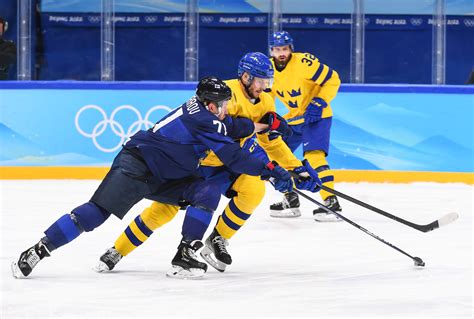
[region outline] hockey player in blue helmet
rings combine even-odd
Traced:
[[[294,51],[294,48],[293,39],[287,31],[276,31],[278,32],[274,32],[269,42],[270,50],[274,47],[289,46],[292,51]]]
[[[238,78],[224,81],[232,91],[232,95],[228,105],[228,114],[233,118],[241,118],[269,125],[269,129],[262,131],[256,136],[245,137],[240,141],[242,148],[256,157],[266,159],[267,155],[278,162],[283,168],[290,169],[304,177],[295,181],[295,187],[314,192],[318,190],[317,184],[321,183],[316,172],[305,162],[298,160],[284,142],[281,137],[290,133],[287,123],[276,113],[274,101],[270,95],[263,91],[272,85],[273,69],[269,58],[258,52],[253,52],[245,55],[240,61],[238,67]],[[200,170],[203,175],[219,182],[223,194],[231,199],[219,218],[210,235],[205,241],[205,246],[201,251],[201,256],[213,267],[222,272],[233,262],[227,248],[229,241],[250,218],[252,214],[260,204],[265,194],[265,183],[258,177],[245,174],[237,174],[225,168],[215,154],[211,153],[200,162]],[[117,238],[114,247],[110,248],[100,259],[108,267],[99,267],[100,271],[111,271],[122,257],[128,255],[145,241],[155,229],[162,226],[172,220],[179,210],[178,206],[160,202],[154,202]],[[137,219],[150,227],[151,232],[143,232],[136,224]],[[134,239],[140,237],[140,242]]]
[[[318,58],[310,53],[294,52],[293,40],[289,33],[285,31],[274,32],[269,42],[270,52],[272,57],[271,61],[275,67],[274,84],[270,93],[274,98],[278,98],[288,109],[288,113],[282,116],[287,120],[293,134],[283,139],[293,152],[302,145],[304,157],[318,172],[324,186],[334,189],[334,175],[326,159],[329,153],[330,132],[332,121],[332,108],[331,103],[337,93],[341,83],[338,74],[335,70],[320,62]],[[271,217],[296,217],[300,216],[298,195],[293,191],[284,195],[283,201],[270,205]],[[326,207],[338,212],[342,210],[336,196],[323,189],[320,193]],[[332,221],[341,221],[336,215],[327,213],[323,208],[313,210],[314,219],[319,222]]]
[[[250,152],[256,156],[268,155],[272,159],[276,160],[282,167],[300,174],[304,179],[294,181],[297,188],[316,192],[320,189],[316,186],[321,183],[316,172],[307,161],[302,162],[296,157],[285,143],[282,138],[290,134],[285,120],[276,113],[274,100],[267,92],[273,85],[274,70],[270,59],[261,52],[252,52],[244,55],[241,59],[238,66],[238,78],[225,81],[232,91],[232,97],[229,103],[228,110],[230,116],[247,118],[255,122],[265,123],[270,125],[278,123],[277,134],[272,130],[256,134],[256,138],[243,140],[243,145],[247,145]],[[265,194],[265,186],[263,180],[244,174],[235,177],[229,190],[233,197],[218,220],[211,234],[205,241],[205,246],[201,251],[201,256],[213,267],[222,272],[232,263],[232,259],[226,248],[229,244],[229,240],[241,229],[262,201]],[[200,163],[202,167],[216,168],[219,164],[216,157],[211,154]],[[304,180],[305,185],[300,183]]]
[[[271,62],[267,56],[259,52],[252,52],[246,54],[240,61],[238,67],[238,76],[241,83],[243,84],[245,91],[250,99],[257,99],[264,90],[271,88],[273,81],[274,71]]]
[[[280,71],[284,69],[286,65],[289,61],[291,57],[292,52],[294,52],[294,48],[293,39],[288,32],[284,31],[277,31],[279,32],[274,32],[269,42],[270,54],[273,58],[273,61],[277,70]]]

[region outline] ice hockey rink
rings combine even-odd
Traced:
[[[0,318],[112,318],[179,317],[187,318],[266,317],[360,317],[473,318],[472,288],[473,226],[473,187],[465,184],[412,183],[406,184],[338,183],[339,190],[403,218],[421,224],[427,224],[450,212],[457,212],[460,217],[454,223],[427,233],[423,233],[343,200],[343,215],[408,253],[422,258],[427,264],[423,269],[414,267],[412,260],[346,223],[317,223],[311,218],[314,205],[301,198],[303,216],[296,219],[275,219],[270,217],[267,208],[271,202],[279,200],[281,196],[267,186],[267,195],[259,208],[231,241],[229,249],[234,261],[225,273],[220,273],[211,268],[203,280],[178,280],[165,277],[178,244],[184,213],[180,212],[172,222],[155,232],[147,242],[121,261],[112,273],[98,274],[91,270],[101,254],[109,247],[128,224],[149,202],[143,201],[132,209],[122,222],[113,216],[99,229],[83,235],[68,246],[54,252],[52,257],[41,262],[28,279],[18,280],[11,277],[10,263],[42,236],[42,231],[63,214],[89,199],[99,182],[74,180],[64,181],[10,181],[2,180],[1,185],[1,210],[0,219],[1,241],[1,305]],[[223,200],[216,217],[227,201]]]

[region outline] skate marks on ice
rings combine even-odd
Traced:
[[[71,317],[84,318],[108,316],[122,317],[195,316],[199,317],[258,316],[383,316],[472,317],[472,187],[460,184],[438,184],[424,183],[403,185],[381,184],[340,184],[340,190],[414,222],[422,223],[452,211],[459,212],[460,219],[434,232],[422,233],[366,211],[342,200],[343,214],[385,239],[423,258],[427,264],[426,269],[417,269],[404,257],[345,223],[323,224],[312,221],[312,204],[302,202],[302,216],[291,220],[277,220],[269,216],[268,205],[282,196],[267,188],[268,193],[263,202],[244,227],[230,242],[229,249],[234,261],[223,274],[210,268],[202,280],[195,281],[170,279],[165,277],[178,244],[184,214],[180,213],[171,223],[159,229],[150,240],[120,262],[111,273],[97,274],[91,268],[124,228],[148,203],[135,207],[123,221],[112,219],[96,231],[84,235],[40,264],[26,281],[11,278],[9,263],[42,235],[42,231],[56,218],[87,199],[97,185],[97,181],[2,181],[2,215],[0,227],[1,245],[1,318],[32,317],[40,318]]]

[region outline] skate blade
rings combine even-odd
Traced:
[[[270,210],[270,216],[276,218],[296,218],[301,216],[301,212],[299,208],[290,208],[292,209],[278,210]]]
[[[200,254],[201,256],[207,263],[220,272],[224,272],[226,268],[227,265],[226,264],[219,261],[213,257],[213,255],[212,250],[206,246],[201,250]]]
[[[100,261],[92,268],[95,272],[100,273],[105,273],[113,271],[111,270],[110,270],[108,266],[104,262]]]
[[[12,276],[17,279],[25,279],[26,277],[21,271],[19,267],[17,262],[12,262],[11,265]]]
[[[178,279],[188,279],[193,280],[198,279],[202,279],[205,273],[204,269],[196,268],[185,269],[179,266],[172,265],[172,267],[166,274],[167,277]]]
[[[337,216],[333,214],[327,213],[318,213],[313,215],[314,219],[318,222],[341,222],[342,220]]]

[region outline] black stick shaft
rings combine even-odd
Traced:
[[[379,237],[351,220],[345,217],[337,212],[331,210],[325,206],[309,196],[302,192],[296,189],[293,189],[296,193],[322,208],[323,209],[327,212],[330,213],[334,214],[346,222],[357,228],[365,233],[387,245],[392,248],[405,255],[415,261],[415,257],[412,256],[401,249]]]
[[[440,227],[439,226],[438,220],[426,225],[419,225],[401,218],[397,216],[391,214],[383,210],[373,206],[369,204],[359,200],[348,195],[323,185],[319,185],[322,189],[328,192],[366,208],[382,215],[403,224],[423,232],[427,232]]]

